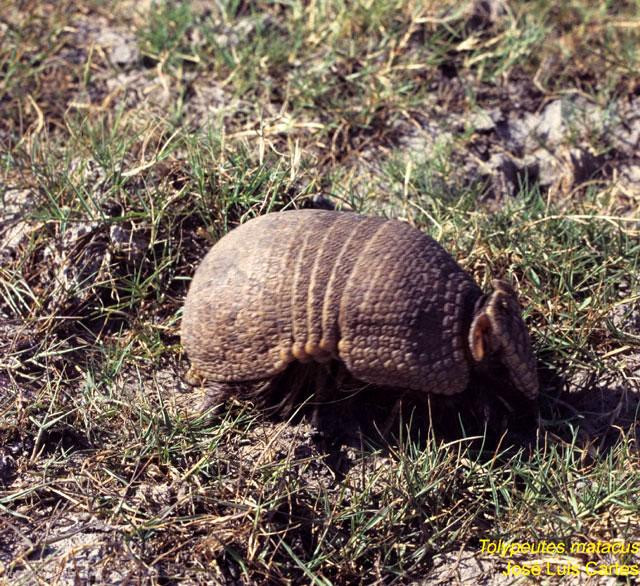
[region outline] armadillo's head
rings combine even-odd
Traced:
[[[476,305],[469,333],[469,344],[471,353],[476,363],[487,365],[501,365],[507,372],[515,388],[530,400],[536,399],[539,389],[535,357],[532,350],[529,336],[521,314],[521,308],[514,290],[505,281],[493,280],[492,284],[494,291],[480,299]]]

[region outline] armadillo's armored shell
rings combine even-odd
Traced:
[[[340,358],[355,377],[369,383],[447,394],[462,392],[468,383],[470,360],[465,341],[475,302],[481,295],[480,289],[436,241],[404,222],[331,211],[302,210],[268,214],[251,220],[227,234],[208,253],[195,273],[185,304],[182,326],[182,341],[196,372],[207,380],[229,382],[265,379],[284,369],[293,360]]]

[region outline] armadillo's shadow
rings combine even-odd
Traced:
[[[541,386],[544,391],[540,401],[540,430],[558,441],[570,442],[592,454],[604,455],[615,446],[622,436],[635,440],[636,444],[640,441],[640,389],[613,376],[611,380],[603,379],[587,378],[579,385],[573,384],[562,376],[543,370],[540,374]]]
[[[401,391],[396,388],[367,385],[350,377],[340,365],[330,368],[295,363],[250,397],[271,419],[287,420],[294,424],[305,418],[311,421],[316,431],[315,441],[318,448],[327,455],[327,462],[339,477],[348,470],[349,462],[344,456],[346,448],[390,449],[408,441],[423,447],[428,441],[447,442],[462,440],[471,448],[490,457],[495,456],[495,450],[517,449],[535,443],[538,426],[537,407],[515,395],[497,394],[492,386],[480,381],[474,381],[465,392],[453,396],[429,395]]]
[[[461,441],[481,457],[495,458],[497,453],[508,455],[522,449],[532,455],[541,441],[564,442],[598,455],[605,453],[632,427],[634,436],[640,442],[640,392],[632,392],[623,386],[587,384],[581,393],[566,393],[567,382],[555,373],[540,370],[541,395],[538,403],[532,404],[516,393],[485,380],[473,380],[463,393],[451,396],[403,392],[396,388],[368,385],[353,379],[341,365],[294,364],[270,381],[237,393],[238,398],[252,401],[270,420],[287,421],[294,425],[307,418],[316,430],[314,440],[317,448],[327,456],[327,462],[339,478],[349,469],[349,459],[343,456],[348,449],[391,449],[409,441],[421,447],[434,440],[438,443]]]
[[[340,476],[348,464],[343,457],[345,448],[352,447],[360,449],[364,446],[387,449],[409,440],[420,446],[431,440],[442,442],[462,441],[478,454],[494,458],[497,452],[508,454],[521,449],[532,455],[541,441],[564,442],[586,450],[590,453],[604,455],[620,438],[621,433],[632,434],[640,442],[640,394],[625,386],[592,382],[579,393],[566,392],[567,382],[556,374],[540,370],[541,396],[535,405],[523,399],[520,395],[485,381],[473,380],[465,392],[451,396],[402,393],[396,388],[366,385],[349,377],[345,370],[335,366],[324,375],[325,391],[318,393],[318,366],[296,364],[272,381],[267,392],[262,394],[258,402],[272,418],[289,420],[294,424],[303,418],[308,418],[317,430],[316,441],[318,447],[327,454],[327,460]]]

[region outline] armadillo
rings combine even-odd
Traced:
[[[486,295],[435,239],[402,221],[328,210],[295,210],[258,216],[230,231],[210,249],[196,271],[185,300],[181,336],[195,378],[233,387],[243,382],[269,380],[295,362],[338,360],[353,377],[364,382],[425,393],[451,395],[464,391],[476,369],[497,366],[501,376],[527,399],[534,400],[538,394],[536,362],[515,292],[505,281],[493,280],[493,291]]]

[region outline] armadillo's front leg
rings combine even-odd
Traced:
[[[391,429],[398,422],[398,418],[401,413],[403,409],[403,397],[401,396],[395,401],[393,406],[390,412],[387,417],[386,417],[382,426],[381,433],[383,439],[388,440],[390,436]]]
[[[352,434],[346,431],[354,423],[351,411],[357,391],[349,391],[344,389],[346,381],[349,377],[348,373],[344,366],[337,362],[327,364],[318,365],[315,382],[314,407],[311,423],[324,443],[334,445],[344,441],[353,441]]]
[[[318,365],[316,371],[314,397],[313,396],[314,406],[311,422],[312,425],[319,434],[325,436],[328,428],[331,415],[331,409],[330,402],[334,395],[334,388],[326,365]]]
[[[347,397],[342,397],[338,390],[341,386],[340,371],[335,372],[335,363],[318,365],[315,384],[314,407],[311,422],[321,440],[328,446],[335,446],[346,438],[344,423],[349,420],[348,414],[351,394]]]

